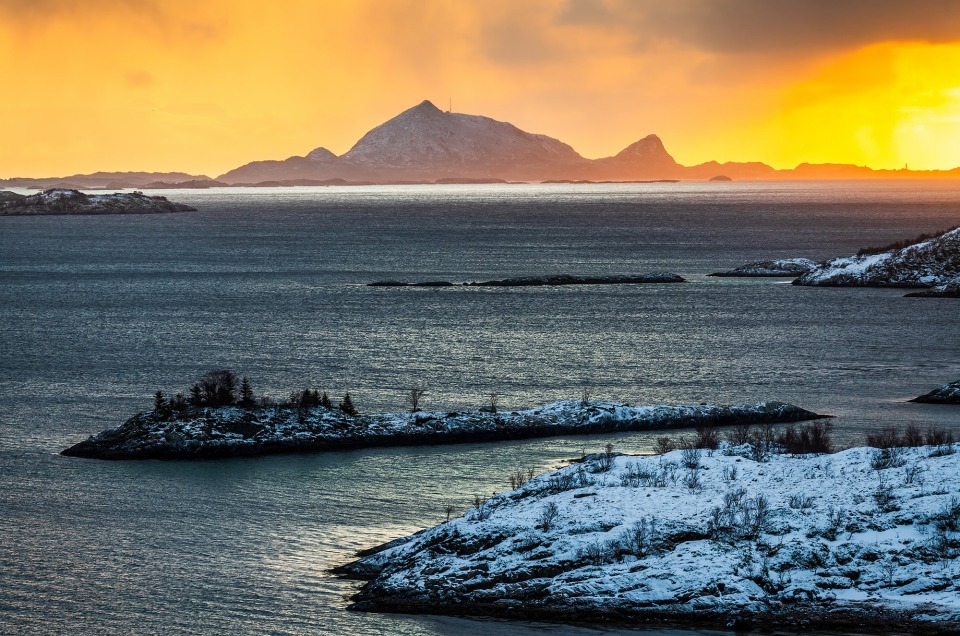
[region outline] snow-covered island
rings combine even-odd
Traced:
[[[755,435],[747,444],[727,443],[712,451],[688,447],[656,456],[627,456],[609,452],[586,457],[583,462],[526,480],[510,477],[515,489],[478,502],[463,516],[364,552],[361,559],[336,570],[342,575],[367,581],[353,600],[352,610],[490,616],[527,619],[719,628],[881,633],[956,634],[960,629],[960,463],[959,446],[941,432],[935,445],[920,447],[854,448],[834,454],[779,455],[775,444],[764,447]]]
[[[338,450],[383,446],[445,444],[626,431],[793,422],[825,417],[783,402],[726,405],[654,406],[631,406],[622,402],[578,401],[560,401],[536,408],[506,412],[418,412],[390,414],[350,415],[341,408],[316,405],[186,407],[177,415],[168,406],[137,414],[119,426],[93,436],[63,451],[62,455],[103,459],[195,459]]]
[[[855,256],[832,259],[796,279],[793,284],[811,286],[919,287],[937,288],[960,283],[960,227],[931,237],[923,237],[911,244],[895,243],[890,249],[866,250]]]
[[[715,277],[796,277],[815,269],[818,264],[814,261],[804,258],[791,258],[775,260],[752,262],[725,272],[716,272],[708,275]]]
[[[0,191],[0,216],[65,215],[147,214],[196,211],[193,207],[173,202],[161,196],[147,196],[139,192],[88,195],[77,190],[63,189],[51,189],[32,195],[22,195],[8,191]]]
[[[629,275],[581,275],[559,274],[555,275],[515,277],[504,279],[456,283],[448,281],[431,281],[409,282],[388,280],[369,283],[367,286],[378,287],[436,287],[459,286],[508,287],[543,286],[590,285],[638,284],[655,283],[681,283],[687,281],[676,273],[664,272],[652,272],[643,274]]]
[[[960,380],[943,386],[923,395],[914,398],[909,401],[921,403],[954,404],[960,404]]]

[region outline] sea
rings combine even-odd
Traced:
[[[406,390],[415,385],[427,388],[421,406],[438,411],[478,410],[495,394],[501,410],[583,397],[640,404],[786,401],[834,417],[832,435],[836,447],[860,445],[868,432],[911,424],[951,428],[960,438],[960,409],[906,401],[960,377],[960,307],[955,300],[903,298],[904,289],[797,288],[787,280],[707,277],[751,261],[791,257],[825,259],[960,224],[960,183],[904,180],[851,182],[474,185],[178,190],[154,192],[197,207],[198,212],[141,216],[0,217],[0,634],[325,634],[362,635],[707,634],[699,632],[354,612],[346,609],[359,584],[329,573],[362,550],[444,521],[447,505],[462,515],[475,497],[509,489],[509,475],[519,468],[544,472],[611,443],[620,452],[650,453],[658,432],[203,461],[103,461],[60,457],[57,452],[150,407],[154,391],[182,391],[208,370],[228,368],[249,379],[256,393],[281,398],[306,387],[324,390],[336,401],[347,392],[363,412],[404,411]],[[469,281],[539,274],[631,274],[663,271],[683,275],[687,283],[607,286],[395,288],[367,287],[372,280]]]

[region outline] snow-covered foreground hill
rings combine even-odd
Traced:
[[[930,287],[943,286],[960,281],[960,227],[932,238],[898,249],[893,249],[879,253],[832,259],[798,278],[793,284],[816,286]]]
[[[719,451],[674,451],[658,456],[595,455],[578,464],[531,479],[513,491],[495,495],[458,518],[386,545],[342,569],[345,575],[369,579],[355,599],[354,610],[490,615],[511,617],[731,626],[953,633],[960,629],[960,497],[960,445],[895,449],[856,448],[829,455],[751,457],[751,447],[722,446]]]

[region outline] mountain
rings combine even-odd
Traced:
[[[677,178],[684,176],[686,168],[677,163],[667,151],[658,136],[651,134],[632,144],[613,157],[598,159],[592,162],[590,173],[595,179],[612,180],[658,179]]]
[[[683,180],[753,180],[906,178],[960,178],[960,168],[943,171],[878,170],[847,164],[800,164],[795,169],[779,170],[759,162],[707,162],[692,166],[681,165],[669,154],[660,138],[652,134],[639,139],[612,157],[589,160],[561,141],[545,135],[527,132],[509,123],[487,117],[442,111],[427,99],[367,132],[348,152],[340,156],[321,146],[302,156],[250,162],[218,176],[217,181],[233,185],[331,185],[385,183],[494,183],[504,181],[629,181],[670,179]],[[207,177],[183,173],[101,172],[63,177],[0,179],[0,186],[27,188],[141,188],[159,182],[175,185],[185,182],[207,182],[209,186],[217,185]]]
[[[511,124],[486,117],[442,111],[429,101],[424,101],[369,131],[346,153],[339,157],[321,147],[302,157],[291,157],[282,161],[260,161],[247,164],[220,176],[219,180],[234,183],[274,180],[339,178],[367,181],[432,181],[445,178],[533,180],[570,177],[582,174],[591,163],[568,145],[548,136],[528,133]]]
[[[529,133],[509,123],[482,116],[448,112],[425,100],[366,133],[349,151],[339,157],[325,148],[317,148],[306,155],[248,163],[217,177],[219,181],[234,184],[283,184],[340,180],[355,183],[446,182],[582,180],[616,181],[672,179],[703,180],[724,177],[735,180],[782,179],[845,179],[919,177],[960,178],[960,168],[948,171],[873,170],[867,167],[844,164],[800,164],[795,169],[779,170],[760,162],[707,162],[692,166],[682,166],[669,154],[660,138],[650,134],[630,145],[614,156],[592,160],[583,157],[567,144],[546,135]]]

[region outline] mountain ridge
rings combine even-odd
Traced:
[[[647,134],[612,156],[594,159],[585,158],[564,141],[542,134],[528,132],[510,123],[484,116],[442,111],[427,99],[366,132],[347,152],[339,156],[320,145],[303,156],[251,161],[212,179],[204,175],[193,175],[181,172],[99,172],[58,177],[0,179],[0,186],[44,189],[54,187],[78,189],[141,188],[160,181],[171,185],[190,182],[197,188],[207,182],[211,188],[220,182],[232,185],[322,185],[416,183],[464,183],[518,181],[563,181],[752,180],[809,180],[903,178],[960,178],[960,169],[922,171],[874,169],[865,166],[831,163],[820,164],[802,163],[791,169],[777,169],[761,162],[705,162],[691,166],[682,165],[672,157],[657,134]]]

